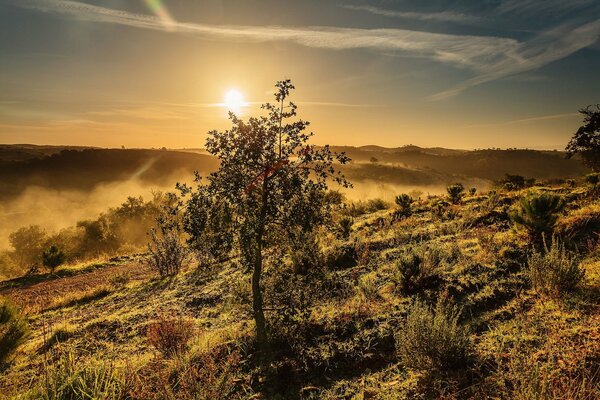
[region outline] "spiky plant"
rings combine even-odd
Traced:
[[[477,190],[475,187],[471,187],[469,190],[469,194],[472,196],[474,196],[476,194]]]
[[[558,214],[564,209],[565,201],[563,197],[552,193],[545,193],[539,194],[533,193],[521,198],[510,213],[510,217],[515,224],[526,229],[535,245],[541,245],[545,236],[547,237],[551,235],[558,218]]]
[[[397,217],[406,217],[412,214],[411,206],[414,201],[410,195],[406,194],[402,194],[395,197],[395,202],[399,209],[395,212]]]
[[[53,271],[59,266],[65,262],[65,256],[64,252],[59,249],[56,245],[52,245],[42,253],[42,261],[43,265]]]
[[[461,183],[457,183],[447,187],[447,191],[449,199],[452,204],[459,204],[461,200],[464,195],[464,191],[465,191],[464,187]]]

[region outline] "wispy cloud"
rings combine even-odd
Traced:
[[[503,0],[497,8],[497,11],[502,14],[509,13],[517,13],[521,14],[526,13],[547,14],[559,14],[599,4],[597,0]]]
[[[364,11],[372,14],[395,18],[401,18],[425,21],[449,22],[466,24],[481,23],[484,19],[478,16],[450,11],[432,12],[422,12],[400,11],[379,8],[372,6],[340,5],[340,7],[351,10],[360,11]]]
[[[475,71],[477,76],[449,90],[434,95],[430,99],[437,100],[452,96],[474,86],[515,74],[536,69],[567,56],[596,42],[600,34],[600,20],[579,26],[565,25],[543,33],[528,41],[522,42],[509,38],[486,36],[446,34],[398,29],[370,29],[327,27],[288,27],[266,26],[216,25],[178,22],[174,21],[168,28],[160,19],[153,16],[96,6],[75,1],[63,0],[20,0],[13,5],[43,12],[63,14],[81,20],[123,25],[137,28],[173,32],[196,36],[204,39],[255,42],[285,41],[308,47],[338,50],[349,49],[368,49],[423,57]]]
[[[479,128],[495,126],[505,126],[525,123],[542,121],[549,120],[568,118],[573,118],[581,115],[578,113],[561,113],[557,114],[538,116],[534,116],[525,118],[517,119],[495,123],[481,124],[469,125],[463,128]]]
[[[534,70],[558,60],[562,59],[582,49],[592,45],[600,38],[600,19],[574,28],[572,24],[565,24],[540,34],[529,41],[519,43],[512,56],[490,64],[480,75],[468,80],[449,90],[431,96],[431,100],[438,100],[453,96],[469,88],[488,82],[527,71]]]

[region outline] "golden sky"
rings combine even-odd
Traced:
[[[206,131],[228,127],[224,97],[229,90],[238,90],[249,104],[241,109],[242,116],[260,113],[259,104],[270,100],[275,80],[291,77],[297,88],[293,100],[298,103],[300,116],[310,121],[318,144],[402,146],[408,144],[457,148],[507,147],[562,148],[581,122],[577,109],[599,101],[600,83],[596,73],[600,68],[600,6],[596,0],[559,1],[555,0],[437,1],[356,1],[158,0],[131,1],[0,0],[0,143],[70,144],[115,147],[202,147]]]

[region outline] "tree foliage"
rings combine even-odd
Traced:
[[[293,102],[286,103],[291,92],[294,88],[290,80],[276,82],[275,104],[268,103],[263,105],[266,115],[249,118],[246,122],[230,112],[231,128],[223,132],[210,131],[206,143],[206,150],[220,160],[220,168],[209,176],[206,184],[197,176],[198,186],[195,190],[180,184],[183,195],[191,195],[186,205],[185,228],[192,242],[213,253],[227,253],[230,244],[240,252],[244,266],[252,271],[253,310],[258,342],[262,345],[266,344],[266,324],[263,309],[261,282],[264,252],[267,248],[284,241],[290,243],[297,242],[298,238],[323,223],[328,215],[329,207],[326,197],[328,182],[333,181],[344,186],[350,186],[343,175],[333,167],[335,162],[344,163],[350,160],[346,155],[332,152],[328,146],[318,147],[308,143],[313,134],[306,132],[309,122],[297,118],[297,107]],[[227,232],[234,232],[235,243],[226,242]]]
[[[590,106],[579,111],[584,117],[584,123],[577,131],[571,139],[566,148],[569,158],[576,154],[580,154],[585,164],[595,172],[600,172],[600,104],[594,107]]]

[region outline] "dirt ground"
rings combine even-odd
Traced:
[[[40,281],[25,282],[4,282],[4,287],[0,287],[0,296],[7,297],[24,310],[35,311],[45,308],[54,299],[74,293],[99,288],[108,285],[113,277],[119,275],[126,277],[131,281],[146,280],[155,275],[148,266],[137,261],[131,261],[120,264],[102,267],[89,272],[84,272],[71,276],[58,276]]]

